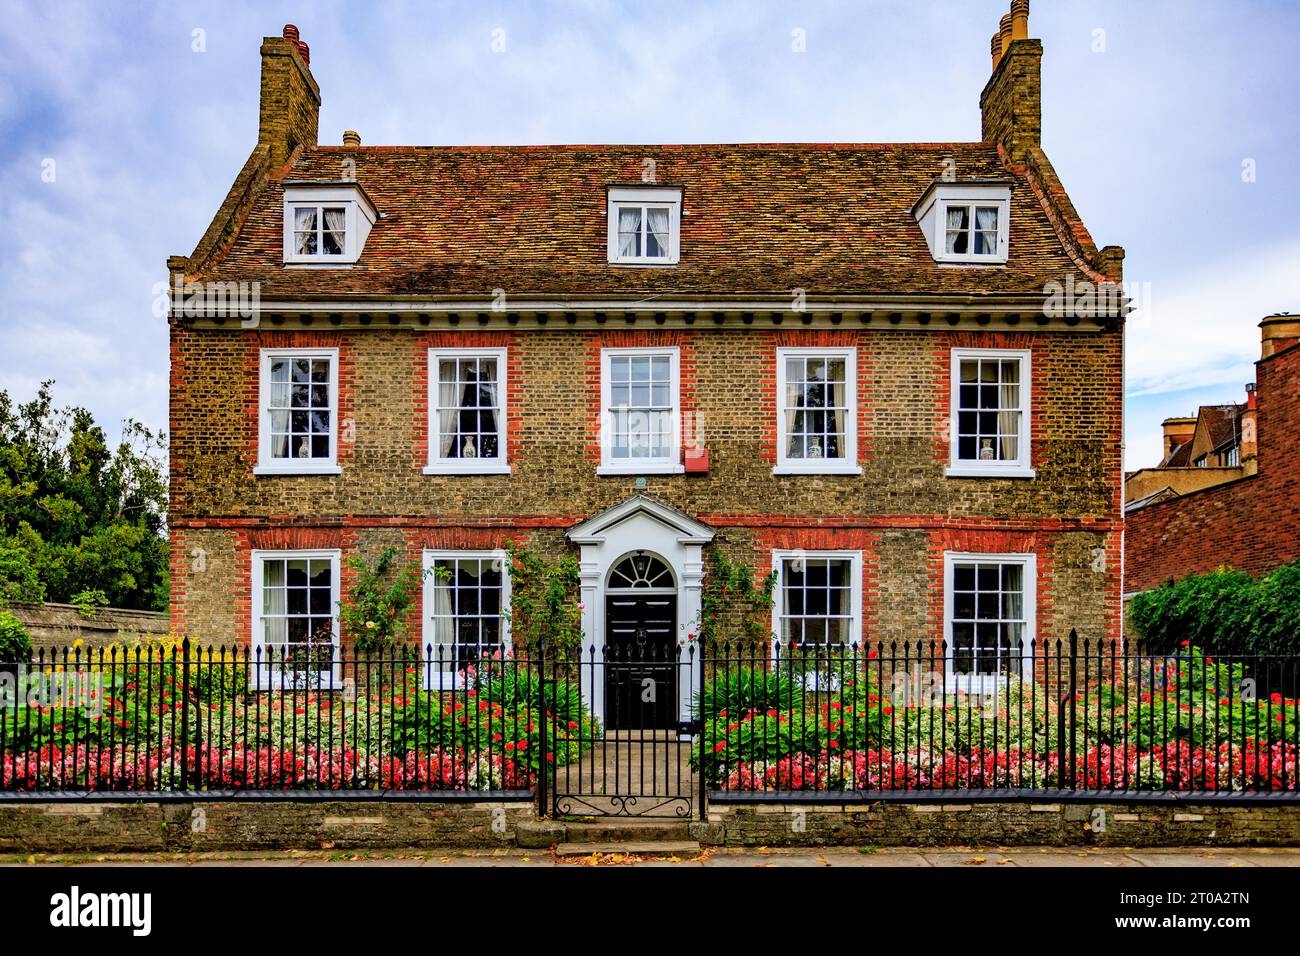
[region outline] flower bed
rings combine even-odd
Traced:
[[[691,760],[714,789],[744,792],[963,789],[1023,789],[1249,791],[1300,790],[1300,711],[1295,700],[1274,693],[1257,700],[1244,693],[1242,665],[1217,663],[1188,646],[1175,658],[1143,659],[1072,698],[1048,692],[1045,685],[1009,677],[981,700],[961,693],[933,693],[918,700],[883,680],[875,653],[857,660],[838,659],[809,681],[807,667],[789,668],[723,667],[695,702],[704,727]]]
[[[128,791],[341,789],[498,791],[532,789],[541,765],[569,764],[601,733],[571,685],[551,682],[542,700],[535,670],[520,661],[496,660],[446,677],[447,692],[424,690],[418,667],[392,660],[362,671],[340,691],[286,688],[250,690],[248,661],[198,658],[186,664],[165,648],[97,659],[90,670],[104,678],[92,706],[30,706],[0,710],[0,790],[124,790]]]

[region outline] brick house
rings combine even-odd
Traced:
[[[1158,500],[1165,500],[1187,492],[1235,480],[1255,473],[1257,469],[1257,410],[1255,386],[1253,382],[1246,388],[1246,401],[1239,403],[1200,406],[1195,417],[1174,417],[1162,422],[1163,453],[1159,464],[1126,474],[1125,482],[1126,515]]]
[[[982,681],[1008,668],[1012,650],[1068,634],[1113,638],[1120,634],[1122,309],[1047,308],[1053,293],[1120,282],[1123,250],[1095,246],[1040,146],[1040,41],[1027,37],[1028,2],[1016,0],[993,39],[993,72],[980,97],[984,135],[978,143],[416,147],[318,144],[319,92],[296,27],[263,41],[260,139],[193,255],[168,260],[176,292],[171,325],[173,623],[199,641],[289,647],[319,633],[340,641],[336,603],[349,589],[348,557],[394,545],[445,576],[426,578],[413,632],[464,661],[503,643],[510,568],[500,558],[508,541],[580,559],[585,638],[595,653],[627,634],[683,646],[696,631],[709,547],[778,575],[772,632],[803,646],[865,640],[948,640],[953,675]],[[221,313],[213,291],[257,288],[257,309]]]
[[[1212,411],[1210,425],[1199,419],[1195,429],[1182,429],[1186,440],[1165,457],[1180,464],[1145,471],[1160,489],[1130,502],[1126,516],[1125,593],[1132,594],[1153,588],[1166,581],[1228,565],[1255,575],[1300,558],[1300,480],[1296,467],[1300,427],[1300,318],[1286,314],[1266,317],[1260,324],[1262,343],[1254,388],[1234,415]],[[1232,418],[1240,417],[1235,444],[1238,450],[1235,464],[1195,466],[1201,455],[1213,457],[1234,446]],[[1180,486],[1183,474],[1202,471],[1229,472],[1229,478],[1198,485]],[[1182,457],[1178,453],[1181,447],[1192,450]]]

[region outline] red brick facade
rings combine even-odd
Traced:
[[[1282,338],[1271,338],[1272,352],[1257,363],[1258,471],[1254,475],[1144,507],[1128,515],[1125,542],[1125,593],[1134,593],[1155,587],[1169,579],[1209,571],[1228,565],[1255,575],[1300,557],[1300,409],[1300,346]]]

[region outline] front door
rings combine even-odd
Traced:
[[[677,596],[671,593],[607,594],[605,613],[605,719],[607,728],[618,730],[668,729],[676,726],[678,699],[678,663],[676,639]]]

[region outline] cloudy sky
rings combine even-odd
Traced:
[[[260,38],[295,22],[311,47],[313,72],[322,89],[321,140],[337,144],[344,128],[356,128],[368,144],[806,141],[962,141],[979,139],[978,96],[989,71],[988,39],[1007,5],[1003,0],[846,0],[840,3],[581,2],[345,3],[149,3],[10,0],[0,24],[0,205],[7,222],[0,245],[0,386],[25,399],[42,379],[56,379],[59,401],[84,404],[111,428],[128,416],[160,428],[166,424],[167,327],[152,311],[154,284],[165,278],[165,257],[191,251],[256,140]],[[1138,467],[1158,458],[1160,420],[1203,404],[1239,400],[1258,356],[1258,320],[1272,311],[1300,311],[1300,180],[1293,161],[1300,134],[1300,75],[1294,59],[1300,4],[1287,0],[1034,0],[1030,34],[1044,40],[1044,144],[1099,245],[1123,244],[1140,306],[1128,331],[1127,464]],[[806,36],[806,52],[793,51],[795,30]]]

